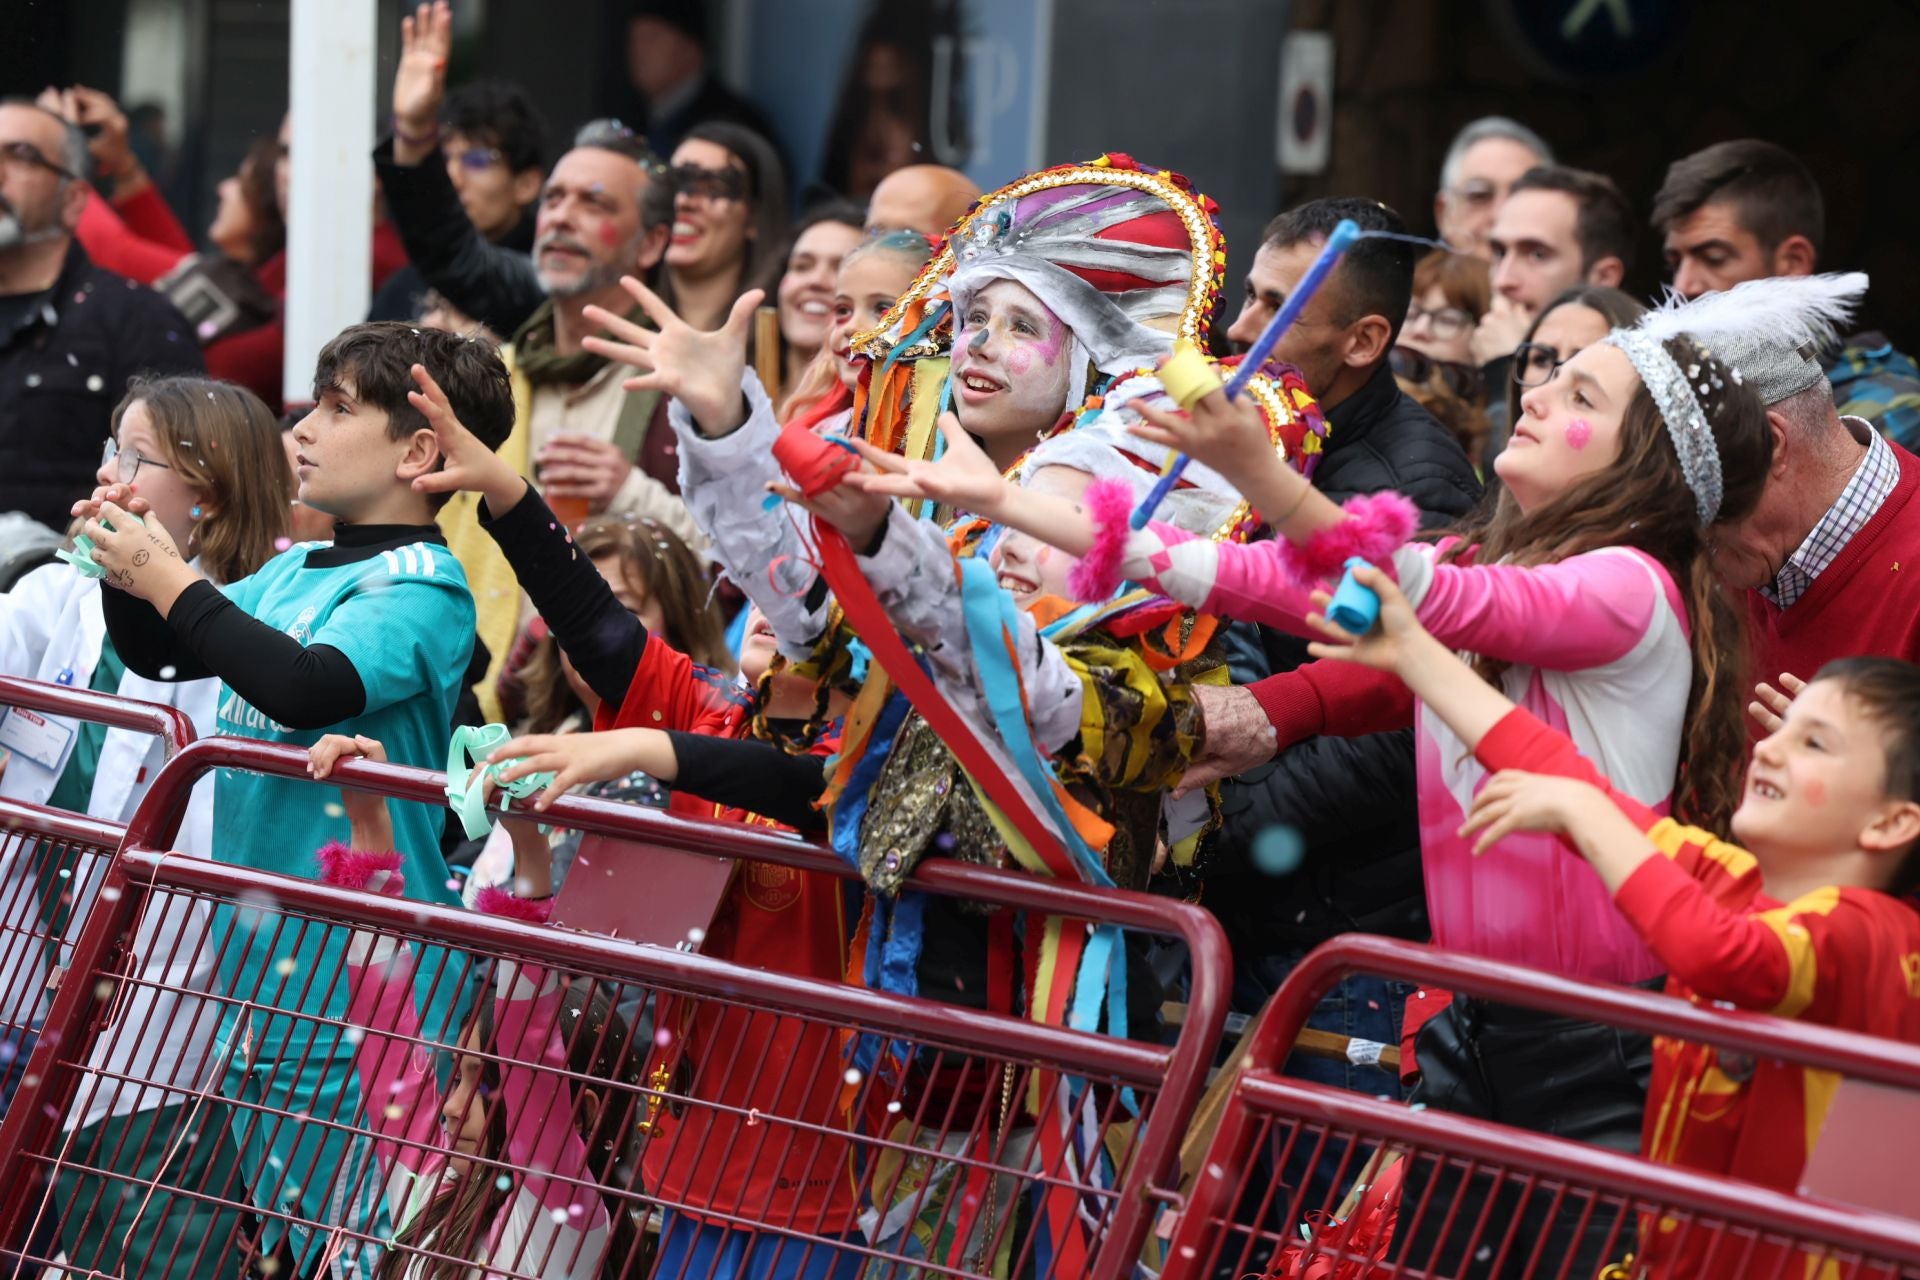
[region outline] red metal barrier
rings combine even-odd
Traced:
[[[1633,1251],[1639,1222],[1672,1223],[1664,1247],[1694,1248],[1700,1275],[1894,1277],[1920,1269],[1920,1222],[1718,1178],[1536,1133],[1404,1106],[1285,1078],[1278,1074],[1299,1029],[1321,997],[1352,973],[1389,976],[1473,997],[1705,1044],[1906,1089],[1920,1088],[1920,1047],[1760,1015],[1709,1008],[1635,989],[1594,985],[1479,958],[1357,933],[1340,937],[1311,952],[1277,992],[1209,1150],[1205,1170],[1181,1209],[1163,1280],[1275,1275],[1371,1280],[1391,1276],[1591,1276],[1544,1243],[1538,1218],[1573,1219],[1609,1262]],[[1261,1177],[1258,1154],[1269,1151],[1275,1169],[1297,1154],[1338,1160],[1337,1195],[1376,1172],[1362,1167],[1381,1149],[1399,1153],[1403,1193],[1389,1241],[1380,1221],[1335,1228],[1332,1203],[1306,1203],[1301,1191]],[[1453,1216],[1445,1190],[1471,1179],[1486,1185],[1491,1210],[1475,1222]],[[1424,1256],[1412,1241],[1434,1245]]]
[[[1189,1015],[1174,1046],[1123,1040],[726,963],[706,956],[360,893],[157,851],[153,837],[169,828],[196,776],[215,767],[305,777],[305,753],[265,743],[215,738],[190,745],[163,773],[132,822],[125,850],[108,872],[109,897],[76,941],[73,970],[86,979],[62,984],[47,1021],[61,1039],[35,1050],[32,1084],[0,1130],[0,1185],[18,1185],[33,1170],[94,1191],[82,1205],[0,1203],[0,1239],[13,1238],[18,1214],[71,1231],[79,1219],[121,1230],[112,1205],[139,1198],[118,1159],[63,1149],[59,1116],[97,1090],[156,1083],[106,1074],[88,1064],[88,1050],[123,1033],[112,1008],[125,989],[147,983],[130,954],[138,914],[198,903],[216,911],[206,942],[222,960],[270,933],[272,945],[406,946],[408,955],[434,956],[436,992],[457,982],[452,957],[500,957],[606,994],[642,1025],[665,1007],[711,1020],[704,1054],[690,1047],[670,1072],[657,1052],[642,1083],[595,1077],[598,1114],[624,1106],[644,1132],[631,1177],[573,1177],[571,1207],[602,1204],[646,1241],[668,1213],[750,1228],[792,1260],[834,1258],[869,1275],[982,1275],[1010,1267],[1019,1275],[1129,1276],[1156,1209],[1145,1189],[1170,1177],[1225,1019],[1229,956],[1217,925],[1196,907],[1146,895],[1103,891],[937,860],[915,872],[910,888],[1031,914],[1106,921],[1183,940],[1195,959]],[[917,1224],[922,1242],[890,1238],[881,1220],[826,1243],[820,1221],[768,1220],[759,1201],[718,1202],[673,1171],[704,1142],[802,1178],[850,1179],[854,1204]],[[847,877],[839,860],[794,836],[569,796],[542,817],[559,826]],[[316,1039],[347,1016],[362,972],[350,964],[286,977],[297,998],[221,988],[212,999],[232,1021],[299,1006],[289,1018]],[[190,1186],[170,1193],[278,1227],[312,1231],[334,1251],[377,1247],[367,1224],[324,1223],[225,1188]],[[302,1114],[226,1097],[236,1136],[286,1126],[349,1144],[384,1133],[381,1115]],[[349,760],[329,784],[444,805],[442,774]],[[1045,1157],[1025,1105],[1074,1088],[1080,1146]],[[748,1111],[735,1094],[770,1072],[816,1098],[825,1079],[840,1119],[822,1124],[815,1102]],[[749,1025],[792,1030],[813,1056],[773,1062],[740,1058]],[[90,1264],[105,1274],[202,1274],[210,1252]],[[417,1056],[446,1051],[445,1036],[359,1023],[358,1055],[374,1039]],[[839,1046],[861,1035],[898,1047],[903,1068],[849,1073]],[[500,1072],[549,1073],[585,1088],[585,1076],[496,1047],[474,1051]],[[490,1275],[576,1275],[570,1264],[490,1256]],[[1086,1255],[1044,1250],[1036,1211],[1068,1208],[1052,1246],[1083,1240]],[[497,1157],[478,1166],[520,1195],[525,1171]],[[638,1252],[603,1274],[657,1274]]]
[[[0,1032],[10,1049],[44,1017],[46,995],[62,971],[61,939],[75,932],[104,864],[126,834],[123,825],[0,797]],[[12,708],[150,734],[161,741],[164,758],[170,760],[195,739],[191,722],[176,708],[33,680],[0,676],[0,709]],[[16,1067],[11,1059],[0,1063],[0,1080]]]

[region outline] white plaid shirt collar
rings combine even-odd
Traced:
[[[1791,607],[1810,589],[1818,575],[1833,563],[1853,537],[1867,525],[1896,486],[1899,474],[1898,462],[1884,438],[1861,418],[1843,418],[1856,435],[1866,435],[1868,452],[1840,496],[1784,564],[1772,582],[1759,589],[1766,598],[1782,609]]]

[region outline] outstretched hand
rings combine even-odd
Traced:
[[[417,139],[433,135],[446,87],[446,73],[452,47],[452,17],[448,0],[417,4],[414,13],[401,19],[401,47],[392,94],[392,112],[402,132]],[[412,147],[402,138],[395,136],[396,161],[417,163],[432,146]]]
[[[718,437],[728,435],[747,419],[741,388],[753,315],[765,297],[764,289],[750,290],[735,301],[726,322],[717,330],[703,332],[692,328],[646,285],[635,277],[623,276],[620,283],[657,327],[650,329],[598,306],[587,306],[582,313],[611,337],[587,336],[582,343],[590,352],[634,366],[642,372],[624,381],[626,391],[656,390],[681,401],[705,436]]]
[[[1143,440],[1177,449],[1230,478],[1238,478],[1275,461],[1276,457],[1262,414],[1250,394],[1232,401],[1218,388],[1199,399],[1187,411],[1167,410],[1141,400],[1126,406],[1138,413],[1143,421],[1129,430]]]
[[[498,779],[502,785],[539,773],[552,772],[553,781],[529,806],[542,812],[576,785],[620,779],[633,772],[643,772],[668,785],[677,777],[677,758],[667,733],[656,729],[634,728],[585,733],[526,735],[507,741],[488,755],[488,763],[505,765]]]
[[[1374,566],[1357,566],[1353,571],[1356,582],[1377,594],[1381,605],[1378,625],[1366,635],[1356,637],[1328,619],[1323,612],[1332,599],[1326,591],[1315,591],[1311,597],[1318,610],[1309,614],[1306,621],[1327,639],[1310,643],[1308,649],[1311,656],[1352,662],[1403,675],[1411,641],[1432,638],[1418,620],[1410,603],[1391,577]]]
[[[416,477],[412,482],[413,491],[428,494],[470,491],[484,495],[491,515],[498,517],[513,508],[526,493],[526,481],[502,458],[474,436],[459,420],[443,389],[421,364],[411,366],[411,374],[419,389],[408,391],[408,402],[425,417],[434,432],[444,462],[439,470]]]
[[[946,447],[942,456],[934,461],[910,460],[881,450],[864,441],[854,441],[855,446],[874,470],[853,473],[846,482],[870,494],[929,501],[972,514],[996,520],[1005,503],[1011,486],[951,411],[939,416],[938,426]]]
[[[1477,794],[1460,832],[1461,836],[1479,835],[1471,851],[1478,856],[1514,832],[1569,835],[1580,822],[1585,811],[1617,813],[1609,797],[1589,783],[1563,777],[1505,769],[1489,779]]]

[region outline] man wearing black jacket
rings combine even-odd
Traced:
[[[198,373],[205,368],[189,323],[164,296],[92,264],[73,235],[88,196],[85,180],[89,152],[80,129],[30,101],[0,100],[0,513],[19,511],[51,529],[64,529],[72,502],[89,494],[109,434],[111,414],[134,374]]]
[[[1273,729],[1246,683],[1307,662],[1305,641],[1280,631],[1242,625],[1231,629],[1235,688],[1206,691],[1208,776],[1223,777],[1224,825],[1213,839],[1202,898],[1226,927],[1235,952],[1235,1011],[1254,1015],[1305,952],[1339,932],[1358,930],[1411,938],[1426,937],[1411,732],[1401,731],[1351,739],[1315,738],[1273,756]],[[1392,488],[1412,499],[1430,529],[1464,517],[1478,500],[1481,486],[1453,435],[1396,385],[1386,360],[1410,302],[1415,245],[1403,240],[1363,237],[1347,253],[1275,351],[1299,369],[1327,415],[1330,431],[1313,483],[1334,500]],[[1251,344],[1294,287],[1339,221],[1350,217],[1366,231],[1405,233],[1397,213],[1371,200],[1331,199],[1312,202],[1274,219],[1248,276],[1246,302],[1228,337]],[[1368,1041],[1396,1044],[1405,987],[1367,977],[1346,981],[1323,1001],[1310,1025]],[[1343,1063],[1295,1058],[1288,1069],[1304,1077],[1380,1095],[1399,1092],[1394,1075],[1359,1060]]]

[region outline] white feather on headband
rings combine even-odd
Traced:
[[[1671,292],[1661,306],[1645,314],[1634,328],[1661,342],[1686,334],[1713,348],[1716,339],[1733,335],[1742,339],[1742,346],[1776,346],[1791,351],[1810,341],[1818,347],[1825,347],[1853,314],[1869,285],[1866,273],[1850,272],[1754,280],[1688,301]]]

